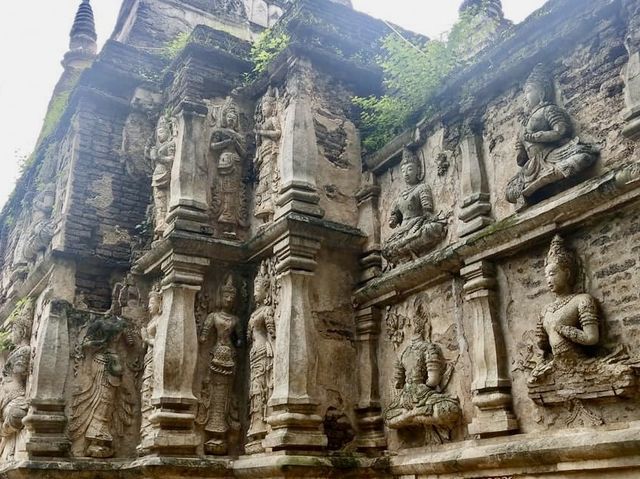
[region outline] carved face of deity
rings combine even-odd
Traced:
[[[262,107],[263,111],[263,115],[266,117],[270,117],[273,115],[275,108],[275,102],[271,99],[267,99],[269,100],[264,101]]]
[[[149,298],[149,302],[148,306],[149,312],[152,317],[159,315],[161,310],[162,304],[162,296],[158,294],[152,294]]]
[[[222,293],[221,301],[223,309],[228,311],[232,309],[235,304],[236,298],[236,291],[231,289],[225,289]]]
[[[226,124],[228,128],[233,130],[237,130],[238,126],[238,118],[237,113],[233,110],[229,109],[226,113],[225,118]]]
[[[166,121],[160,121],[157,127],[156,131],[157,141],[162,144],[162,143],[166,143],[170,138],[170,130],[168,125]]]
[[[256,304],[263,304],[267,297],[268,289],[268,282],[263,279],[259,278],[255,281],[254,288],[254,299]]]
[[[548,287],[554,294],[565,294],[569,292],[571,287],[572,275],[571,271],[567,268],[557,263],[549,263],[545,269],[545,274]]]
[[[11,370],[14,376],[21,377],[26,376],[28,372],[29,362],[29,356],[26,354],[18,354],[13,358],[11,360]]]
[[[525,86],[525,102],[527,110],[530,111],[534,109],[544,101],[544,93],[541,88],[535,85],[530,83]]]
[[[403,178],[407,185],[414,185],[418,183],[419,171],[418,167],[415,162],[407,162],[402,164],[401,169]]]

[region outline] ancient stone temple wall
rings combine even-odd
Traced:
[[[374,61],[389,27],[339,1],[259,2],[125,1],[113,37],[97,56],[90,3],[82,1],[50,110],[63,112],[45,123],[37,149],[2,214],[0,292],[2,381],[0,385],[0,476],[10,478],[346,477],[417,478],[634,478],[639,474],[640,418],[638,387],[640,335],[638,281],[640,174],[637,141],[637,0],[552,0],[519,26],[505,22],[498,0],[475,21],[495,20],[491,36],[461,55],[472,61],[448,79],[425,118],[375,152],[363,152],[354,97],[381,93],[382,76]],[[275,22],[291,40],[261,73],[252,72],[251,39]],[[190,34],[183,48],[169,59],[165,48],[183,32]],[[463,10],[473,12],[475,2],[464,2]]]

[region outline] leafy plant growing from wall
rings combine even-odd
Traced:
[[[477,9],[463,13],[447,35],[440,40],[431,40],[420,43],[413,43],[403,37],[397,32],[392,33],[383,40],[384,54],[378,57],[377,61],[384,74],[384,85],[386,92],[383,96],[356,97],[352,100],[361,110],[361,130],[363,137],[363,146],[369,153],[381,148],[398,134],[409,127],[418,114],[428,114],[431,100],[441,89],[450,75],[469,61],[465,52],[483,40],[490,31],[477,22]],[[482,4],[478,9],[486,8]]]
[[[289,46],[291,39],[287,33],[275,28],[270,28],[261,33],[253,44],[251,50],[251,59],[254,65],[252,76],[256,76],[265,71],[270,63],[274,59]]]

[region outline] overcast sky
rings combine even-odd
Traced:
[[[29,154],[34,147],[52,91],[62,71],[60,62],[68,47],[68,35],[79,0],[41,0],[34,2],[24,0],[3,2],[0,20],[0,65],[4,66],[0,79],[0,161],[2,165],[0,172],[0,207],[4,204],[12,189],[19,172],[18,159]],[[352,0],[356,9],[389,21],[411,30],[436,38],[449,29],[455,21],[460,0]],[[109,36],[114,26],[121,0],[92,0],[100,46]],[[518,22],[544,4],[546,0],[502,0],[506,17]]]

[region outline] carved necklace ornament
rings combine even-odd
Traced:
[[[549,288],[558,298],[546,307],[538,323],[536,331],[536,343],[543,356],[531,372],[529,380],[529,395],[540,405],[550,405],[562,403],[569,399],[594,399],[631,394],[637,382],[633,366],[629,364],[629,357],[622,347],[609,354],[594,353],[593,348],[601,345],[599,311],[595,300],[590,294],[577,294],[572,292],[577,273],[577,261],[572,251],[568,249],[560,236],[555,236],[546,259],[545,272]]]
[[[555,103],[555,89],[552,80],[543,65],[537,65],[525,85],[525,99],[529,111],[527,121],[516,143],[516,162],[521,169],[517,175],[509,181],[506,190],[506,198],[509,202],[523,205],[531,201],[536,193],[548,186],[576,176],[594,164],[599,154],[599,149],[594,145],[582,143],[579,138],[575,136],[570,116],[566,111]]]
[[[394,205],[389,220],[389,226],[396,230],[383,244],[382,254],[389,263],[396,264],[415,259],[429,251],[444,238],[446,231],[446,226],[444,221],[434,215],[434,205],[431,190],[426,184],[422,183],[424,176],[424,172],[419,160],[413,152],[405,148],[401,165],[402,175],[407,186],[400,194],[399,198]]]

